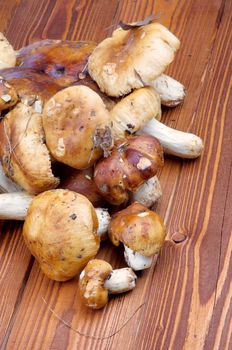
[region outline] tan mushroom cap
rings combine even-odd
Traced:
[[[16,52],[3,34],[3,33],[0,32],[0,69],[2,69],[10,67],[14,67],[16,63]]]
[[[105,281],[110,274],[113,270],[110,264],[102,260],[98,259],[90,260],[87,265],[83,271],[80,277],[79,282],[80,293],[83,299],[84,299],[85,305],[94,309],[99,309],[103,307],[107,304],[108,300],[108,290],[104,286]]]
[[[48,191],[41,194],[34,198],[29,208],[23,229],[23,235],[26,243],[32,254],[38,262],[42,270],[49,278],[59,281],[64,281],[72,278],[76,275],[80,273],[89,260],[93,258],[98,252],[100,245],[100,239],[97,233],[98,225],[98,221],[95,210],[89,200],[83,196],[74,192],[60,189],[56,190]]]
[[[123,137],[127,134],[132,134],[136,132],[141,129],[141,127],[146,125],[151,119],[155,118],[160,120],[161,116],[161,102],[159,94],[151,87],[145,87],[134,91],[128,95],[115,105],[110,112],[110,115],[112,123],[112,130],[115,138]]]
[[[55,159],[76,169],[83,169],[92,166],[97,159],[101,157],[102,153],[102,149],[107,148],[112,146],[112,141],[110,127],[110,118],[102,99],[94,91],[87,87],[79,85],[67,88],[59,92],[45,104],[43,115],[43,125],[45,132],[47,145],[51,153]]]
[[[60,180],[54,177],[51,168],[51,161],[49,153],[44,141],[44,132],[42,126],[42,121],[41,114],[34,112],[33,108],[20,103],[15,108],[6,115],[0,124],[0,157],[5,172],[10,178],[31,194],[37,194],[46,190],[56,188]]]
[[[0,111],[8,109],[13,106],[18,102],[18,96],[16,91],[15,88],[6,81],[0,76]]]
[[[118,29],[114,31],[112,37],[104,40],[98,45],[89,58],[88,68],[91,76],[97,83],[102,91],[111,96],[121,96],[127,94],[133,89],[142,87],[147,85],[161,74],[174,59],[175,51],[179,48],[180,42],[169,30],[159,23],[152,23],[148,25],[135,28],[128,30]]]
[[[121,242],[123,243],[132,250],[139,253],[144,256],[151,256],[159,252],[162,247],[164,243],[165,237],[165,228],[162,220],[159,215],[144,206],[136,201],[125,209],[115,214],[110,223],[108,232],[111,240],[114,245],[118,246]]]

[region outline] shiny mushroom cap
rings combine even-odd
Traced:
[[[16,63],[16,53],[15,51],[4,35],[0,31],[0,69],[2,69],[10,67],[14,67]]]
[[[118,29],[114,31],[112,37],[104,40],[98,45],[89,58],[88,69],[91,76],[97,83],[102,91],[108,95],[117,97],[127,94],[132,90],[147,85],[161,74],[169,64],[173,61],[176,50],[179,48],[180,42],[169,30],[159,23],[152,23],[147,25],[128,30]]]
[[[52,155],[55,159],[76,169],[84,169],[92,166],[97,159],[101,157],[103,150],[107,152],[112,146],[112,140],[110,126],[110,117],[101,98],[92,90],[85,86],[80,85],[67,88],[59,92],[45,104],[43,115],[43,125],[46,137],[46,143]]]
[[[83,196],[74,192],[65,190],[58,189],[56,190],[44,192],[33,199],[29,207],[23,229],[23,235],[26,243],[29,249],[38,262],[43,272],[50,278],[57,281],[64,281],[72,278],[80,273],[89,260],[93,258],[98,252],[100,245],[100,239],[97,234],[98,224],[96,213],[91,203]]]
[[[54,177],[51,168],[51,161],[49,153],[44,140],[44,132],[42,126],[42,121],[41,114],[35,113],[34,109],[21,103],[19,103],[15,108],[6,115],[0,124],[0,158],[5,172],[10,178],[31,194],[37,194],[46,190],[56,188],[60,180]]]
[[[135,202],[129,206],[125,209],[115,214],[111,221],[108,231],[109,232],[109,236],[113,244],[117,246],[122,242],[128,247],[135,252],[137,252],[144,256],[151,256],[159,252],[162,247],[164,243],[165,237],[165,228],[162,220],[159,215],[152,211],[148,209],[144,206],[139,203]]]
[[[107,304],[108,300],[108,289],[104,285],[105,281],[110,274],[113,270],[110,264],[102,260],[98,259],[90,260],[87,265],[83,271],[80,276],[79,283],[80,293],[85,303],[85,305],[94,309],[99,309],[103,307]]]

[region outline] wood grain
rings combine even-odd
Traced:
[[[62,38],[100,41],[112,32],[119,20],[130,21],[140,19],[152,12],[161,13],[161,22],[170,28],[181,40],[182,46],[168,72],[185,84],[188,90],[188,95],[183,105],[172,110],[164,110],[163,121],[170,126],[197,133],[205,140],[204,156],[195,161],[183,161],[173,158],[167,158],[161,177],[164,195],[156,210],[165,218],[167,229],[167,240],[157,266],[140,274],[136,291],[112,299],[106,309],[95,312],[88,310],[80,304],[76,279],[62,284],[51,282],[39,271],[37,263],[33,264],[20,236],[20,226],[6,224],[1,228],[0,269],[1,312],[0,319],[0,344],[7,349],[172,349],[205,349],[230,349],[232,345],[232,297],[231,274],[232,268],[231,247],[232,221],[231,217],[232,197],[232,155],[231,54],[231,22],[232,6],[230,0],[179,0],[160,1],[138,0],[119,1],[93,0],[49,0],[21,0],[15,8],[13,0],[8,10],[5,0],[3,10],[6,18],[12,18],[1,25],[16,48],[41,38]],[[117,251],[108,243],[104,243],[100,254],[115,267],[124,266],[121,249]],[[96,337],[108,336],[118,331],[114,336],[100,340],[78,334],[79,332]],[[73,331],[58,319],[57,315],[71,326]],[[179,235],[185,239],[180,243],[174,243]]]

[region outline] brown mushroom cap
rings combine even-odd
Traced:
[[[49,278],[59,281],[64,281],[70,279],[81,272],[87,262],[97,254],[100,246],[100,237],[97,235],[98,221],[95,210],[90,202],[83,196],[74,192],[59,189],[56,190],[44,192],[33,199],[29,207],[23,229],[23,235],[26,243],[32,254],[38,262],[42,270]]]
[[[115,214],[110,223],[108,231],[110,239],[114,245],[118,246],[122,242],[128,247],[132,250],[141,254],[145,256],[151,256],[159,252],[162,247],[164,243],[165,237],[165,228],[162,220],[159,215],[144,206],[136,201],[125,209]]]
[[[36,194],[57,187],[59,183],[59,179],[55,178],[52,173],[51,166],[51,161],[49,153],[44,141],[44,132],[42,126],[42,121],[41,114],[34,112],[33,108],[20,103],[15,108],[4,117],[0,124],[0,157],[4,170],[9,177],[31,194]]]
[[[108,290],[104,287],[104,283],[107,278],[113,270],[110,264],[102,260],[98,259],[90,260],[87,265],[83,271],[83,277],[81,274],[79,281],[80,294],[84,300],[86,306],[90,307],[94,309],[99,309],[103,307],[107,304],[108,300]]]
[[[0,78],[0,111],[7,109],[15,105],[18,101],[18,96],[16,91],[14,87],[12,86],[6,81],[1,77]]]
[[[58,84],[63,87],[69,86],[85,78],[88,58],[96,46],[96,44],[92,42],[76,41],[67,41],[47,39],[45,40],[39,41],[20,49],[17,55],[17,64],[22,68],[30,68],[40,73],[44,73],[51,77]]]
[[[118,206],[128,200],[129,195],[129,191],[134,191],[147,180],[155,175],[159,169],[163,166],[164,161],[163,156],[163,151],[162,147],[157,139],[149,135],[143,135],[139,136],[134,136],[127,139],[119,139],[115,141],[115,145],[110,156],[99,161],[95,167],[94,180],[101,195],[109,202]]]
[[[97,83],[102,91],[108,95],[117,97],[127,94],[133,89],[142,87],[147,85],[160,75],[173,60],[175,52],[179,47],[180,43],[178,39],[166,28],[162,25],[158,23],[151,23],[151,24],[135,28],[128,30],[118,29],[114,31],[112,37],[104,40],[98,45],[89,58],[88,69],[91,76]]]
[[[43,125],[46,137],[46,143],[51,153],[55,159],[76,169],[84,169],[92,166],[97,159],[101,157],[102,153],[102,149],[107,150],[112,147],[112,141],[110,128],[110,120],[109,115],[102,100],[94,91],[87,87],[79,85],[67,88],[59,92],[45,104],[43,115]]]

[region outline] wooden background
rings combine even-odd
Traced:
[[[88,310],[79,304],[76,280],[61,284],[50,281],[40,272],[36,263],[31,257],[22,240],[20,223],[0,223],[0,349],[6,349],[126,349],[174,349],[219,350],[232,349],[232,309],[231,294],[232,260],[231,256],[232,244],[232,180],[231,176],[232,150],[231,57],[231,24],[232,4],[230,0],[93,0],[0,0],[0,28],[17,49],[40,38],[58,38],[76,40],[101,40],[110,34],[120,20],[131,21],[140,19],[152,12],[159,13],[161,22],[172,30],[181,40],[182,46],[168,72],[187,86],[188,94],[184,105],[172,110],[164,110],[163,121],[173,127],[199,134],[205,141],[204,155],[194,162],[168,158],[161,175],[164,196],[157,210],[164,219],[167,227],[167,240],[157,266],[141,274],[136,290],[131,293],[112,299],[105,309],[97,312]],[[116,267],[123,266],[122,251],[116,251],[108,244],[104,244],[100,255],[109,261]],[[99,338],[109,337],[103,340],[78,334],[79,332]],[[62,318],[69,326],[60,321],[58,317]]]

